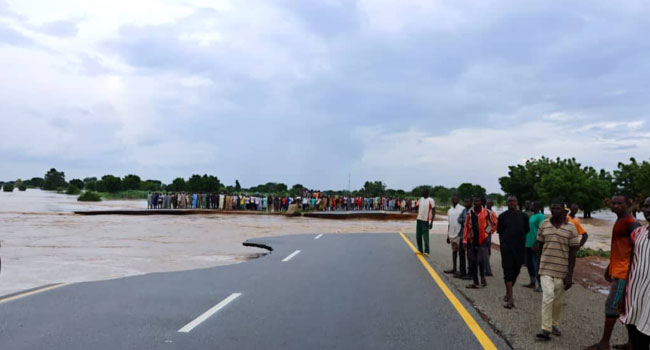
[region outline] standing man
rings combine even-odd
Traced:
[[[448,234],[447,243],[451,244],[452,254],[452,269],[443,271],[444,273],[451,274],[455,274],[457,271],[457,259],[459,244],[461,238],[460,236],[462,228],[458,221],[459,217],[463,213],[464,209],[459,203],[459,198],[457,194],[452,195],[452,205],[449,209],[447,213],[448,221]]]
[[[435,201],[429,197],[429,193],[428,188],[425,187],[422,191],[422,197],[419,202],[419,206],[416,224],[416,239],[419,253],[428,256],[430,251],[429,248],[429,231],[432,227],[435,216]]]
[[[633,349],[648,349],[650,342],[650,299],[646,296],[650,289],[650,250],[650,230],[648,224],[642,228],[636,229],[631,236],[634,248],[629,271],[626,290],[624,296],[619,304],[619,311],[624,314],[623,321],[628,330],[628,337]],[[646,198],[641,208],[647,221],[650,221],[650,198]]]
[[[577,212],[579,211],[579,206],[575,203],[571,205],[569,214],[567,219],[576,226],[577,231],[578,233],[581,237],[581,242],[580,247],[584,246],[588,238],[588,235],[586,231],[581,225],[580,221],[577,216]]]
[[[529,232],[527,233],[525,243],[526,265],[530,279],[530,283],[523,286],[527,288],[535,288],[538,293],[542,291],[538,275],[538,267],[539,261],[537,252],[533,248],[537,239],[538,231],[541,224],[546,218],[540,211],[540,205],[538,201],[533,201],[530,206],[532,214],[529,220]]]
[[[460,261],[459,266],[459,271],[454,274],[454,277],[460,279],[467,280],[471,279],[467,273],[467,256],[464,242],[465,230],[465,225],[467,214],[471,207],[471,203],[472,203],[470,198],[464,198],[464,208],[459,218],[458,217],[458,222],[461,227],[461,235],[459,243],[458,253]]]
[[[487,245],[489,241],[489,237],[493,232],[498,223],[496,215],[492,212],[483,207],[484,200],[479,197],[474,197],[474,206],[467,212],[467,216],[465,222],[463,242],[467,252],[469,264],[469,272],[474,283],[466,286],[467,288],[478,289],[487,285],[485,277],[484,255],[483,251],[487,249]],[[479,283],[479,272],[480,274],[480,286]]]
[[[504,308],[510,309],[514,307],[513,292],[512,288],[519,274],[524,261],[525,247],[525,238],[530,229],[528,215],[518,209],[518,204],[516,196],[510,195],[507,199],[508,210],[501,214],[498,218],[498,226],[497,230],[500,238],[500,246],[506,293],[504,300]]]
[[[493,276],[493,274],[491,268],[490,260],[491,254],[491,241],[492,235],[489,235],[488,240],[489,241],[487,247],[483,252],[485,254],[484,258],[485,270],[485,275],[489,277]],[[491,211],[493,211],[492,209],[494,205],[494,201],[492,199],[488,199],[486,202],[486,208]]]
[[[631,213],[631,201],[623,195],[614,195],[611,200],[612,210],[617,214],[617,220],[614,225],[612,232],[610,263],[606,270],[605,275],[606,281],[610,282],[610,291],[605,306],[605,322],[602,336],[599,342],[585,349],[590,350],[609,349],[611,335],[616,322],[619,316],[617,306],[624,293],[633,245],[631,238],[631,233],[640,226]]]
[[[542,331],[535,336],[541,341],[547,341],[551,339],[550,335],[562,336],[558,327],[562,305],[562,294],[572,286],[572,278],[575,265],[576,253],[579,247],[580,239],[575,226],[566,220],[567,212],[562,202],[555,200],[551,206],[551,218],[543,221],[539,228],[535,250],[540,256],[539,273],[543,292],[541,313],[542,317]]]

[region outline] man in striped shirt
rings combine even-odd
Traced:
[[[537,237],[536,252],[541,252],[539,262],[539,274],[543,293],[542,304],[542,332],[536,335],[538,340],[547,341],[551,339],[549,335],[562,336],[558,327],[562,304],[562,294],[572,286],[573,271],[575,266],[576,253],[580,244],[580,239],[575,226],[566,220],[567,212],[563,204],[556,200],[551,206],[552,217],[543,221],[539,228]]]
[[[632,349],[648,349],[650,342],[650,278],[650,230],[648,224],[643,227],[637,228],[631,235],[631,239],[633,243],[633,248],[627,283],[627,287],[624,296],[618,306],[619,312],[624,315],[621,320],[627,325],[629,341],[632,345]],[[650,221],[650,198],[647,198],[643,204],[642,209],[647,221]]]

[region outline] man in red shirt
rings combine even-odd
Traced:
[[[611,200],[611,207],[613,212],[617,214],[617,220],[613,228],[612,233],[610,263],[605,272],[605,278],[610,284],[610,289],[605,308],[605,320],[603,334],[599,342],[584,349],[591,350],[610,349],[610,338],[617,319],[620,315],[617,309],[617,305],[624,296],[633,243],[631,239],[631,233],[640,225],[632,215],[630,210],[632,202],[623,195],[614,195]]]

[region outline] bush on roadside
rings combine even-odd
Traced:
[[[75,195],[80,193],[80,189],[73,185],[69,185],[66,191],[66,194],[69,195]]]
[[[578,258],[582,258],[592,256],[594,256],[602,258],[610,258],[610,251],[604,251],[601,249],[596,250],[589,248],[580,248],[576,255]]]
[[[101,197],[100,196],[97,192],[89,191],[85,191],[78,197],[78,201],[101,201]]]
[[[6,192],[13,192],[14,188],[14,186],[13,184],[5,183],[3,186],[3,191]]]
[[[19,186],[18,187],[19,191],[26,191],[27,187],[26,185],[22,184]]]

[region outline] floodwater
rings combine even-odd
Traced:
[[[168,215],[142,216],[84,216],[72,214],[73,210],[126,209],[146,209],[146,200],[105,201],[96,203],[77,203],[76,197],[28,188],[26,192],[0,193],[0,255],[2,259],[2,270],[0,274],[0,296],[46,284],[64,282],[68,283],[116,278],[147,273],[201,268],[236,263],[264,254],[265,250],[241,246],[247,239],[291,234],[310,233],[397,232],[404,228],[408,232],[415,231],[409,221],[332,220],[270,215],[229,215],[225,214],[172,216]]]
[[[0,274],[0,296],[51,283],[68,283],[116,278],[154,272],[174,271],[230,264],[244,261],[266,253],[263,249],[244,247],[241,243],[249,239],[272,236],[307,233],[341,234],[362,232],[415,232],[415,223],[408,221],[340,220],[268,215],[238,215],[220,214],[171,216],[167,215],[141,216],[85,216],[72,214],[76,210],[128,209],[146,209],[146,200],[125,200],[94,202],[77,202],[76,197],[28,188],[26,192],[0,193],[0,255],[2,259],[2,270]],[[611,220],[584,221],[590,236],[587,247],[608,249],[611,235]],[[433,234],[446,234],[447,222],[442,216],[434,225]],[[603,213],[603,218],[610,218],[607,213]]]

